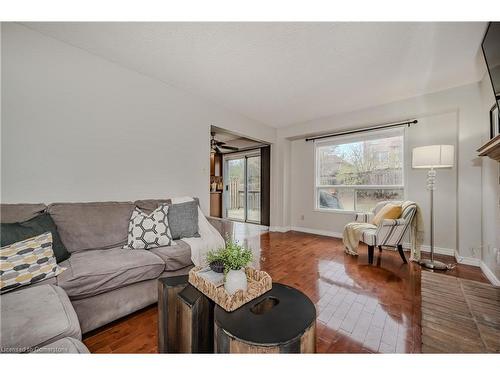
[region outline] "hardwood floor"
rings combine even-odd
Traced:
[[[426,272],[422,274],[422,353],[500,353],[500,288],[495,286],[445,275]]]
[[[385,250],[380,253],[376,251],[373,265],[368,264],[367,249],[361,246],[358,258],[344,254],[341,240],[333,238],[297,232],[278,233],[265,231],[263,227],[241,224],[229,225],[219,221],[220,229],[254,249],[261,249],[256,261],[262,269],[268,272],[275,281],[296,287],[310,297],[317,307],[317,352],[322,353],[421,353],[420,280],[422,271],[417,264],[403,264],[397,251]],[[157,307],[151,306],[84,336],[84,342],[92,353],[157,353]],[[484,282],[488,282],[478,267],[458,265],[448,275]],[[451,263],[455,260],[450,257],[438,257],[443,261]]]

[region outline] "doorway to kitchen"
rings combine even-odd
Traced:
[[[269,226],[270,216],[270,167],[271,145],[239,135],[217,127],[211,126],[211,145],[210,208],[210,216],[222,218],[241,222],[245,222]]]

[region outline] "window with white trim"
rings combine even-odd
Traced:
[[[404,200],[404,128],[399,128],[385,130],[378,130],[346,136],[341,136],[315,141],[315,208],[321,210],[340,210],[362,212],[370,211],[378,202],[388,200]]]

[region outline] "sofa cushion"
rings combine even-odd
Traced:
[[[174,240],[185,238],[200,237],[198,225],[198,202],[195,200],[186,202],[176,203],[169,206],[168,219],[172,236]]]
[[[87,347],[80,341],[70,337],[66,337],[49,344],[37,349],[32,353],[39,354],[88,354],[90,353]]]
[[[159,247],[151,249],[150,251],[162,259],[165,263],[165,271],[173,271],[181,269],[190,265],[192,265],[191,256],[191,249],[189,245],[185,242],[181,240],[177,240],[174,245],[171,246]]]
[[[165,204],[171,205],[171,199],[146,199],[144,200],[136,200],[134,203],[135,207],[139,208],[142,211],[148,214],[157,209],[160,205]]]
[[[4,223],[0,224],[1,232],[0,242],[2,247],[40,235],[47,232],[51,232],[52,236],[52,248],[57,261],[59,263],[67,259],[70,255],[60,238],[57,228],[53,220],[49,214],[45,212],[29,220],[15,223]]]
[[[55,276],[53,276],[40,281],[34,284],[30,284],[14,289],[17,291],[42,285],[56,285],[57,287],[57,277]]]
[[[31,219],[39,215],[46,210],[47,206],[42,203],[36,204],[0,204],[0,217],[1,223],[14,223],[26,221]]]
[[[145,250],[127,250],[118,248],[103,250],[91,250],[72,254],[70,258],[60,265],[67,268],[62,274],[57,277],[58,285],[64,289],[71,299],[85,298],[116,289],[131,284],[146,280],[157,278],[165,268],[165,264],[163,260],[149,251]]]
[[[60,236],[68,251],[72,253],[87,250],[115,248],[126,244],[129,220],[135,205],[131,202],[92,202],[90,203],[56,203],[49,205],[48,210],[57,226]]]
[[[65,337],[72,337],[81,341],[81,331],[77,316],[67,295],[61,288],[53,285],[42,285],[8,293],[1,296],[1,352],[25,352],[51,343]]]

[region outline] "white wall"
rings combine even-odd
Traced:
[[[482,260],[488,269],[500,280],[500,163],[488,158],[483,158],[482,163],[482,234],[483,246],[481,254]],[[490,81],[489,76],[485,75],[480,84],[482,103],[482,123],[484,128],[483,143],[489,139],[489,111],[494,102],[494,96]]]
[[[209,129],[212,124],[267,142],[274,142],[276,130],[255,122],[150,78],[17,24],[2,23],[2,77],[1,202],[33,202],[127,200],[191,195],[200,197],[202,207],[207,213],[209,194]]]
[[[445,171],[438,171],[438,194],[444,194],[452,213],[456,208],[456,216],[452,214],[450,219],[443,217],[443,204],[436,201],[437,231],[447,228],[444,234],[438,234],[436,241],[438,246],[455,247],[462,257],[478,257],[482,243],[482,232],[481,223],[482,209],[480,204],[482,192],[481,184],[482,172],[481,161],[476,151],[480,144],[485,125],[481,123],[480,91],[478,83],[465,86],[354,112],[340,114],[330,117],[299,124],[278,130],[277,146],[284,139],[292,140],[290,163],[281,167],[280,176],[287,174],[283,170],[288,169],[291,176],[289,187],[292,211],[290,215],[291,226],[296,225],[319,231],[341,232],[344,224],[353,218],[341,213],[318,213],[313,211],[312,175],[313,171],[312,154],[307,148],[312,146],[299,139],[305,136],[392,122],[415,118],[420,119],[420,123],[413,128],[421,133],[410,141],[419,144],[442,142],[458,142],[455,168],[449,177]],[[420,171],[409,174],[412,179],[409,194],[414,196],[425,209],[427,204],[425,186],[425,172]],[[276,227],[287,226],[285,220],[271,224]],[[453,188],[453,173],[456,173],[458,181]],[[305,216],[304,222],[299,222],[301,213]],[[454,196],[459,204],[453,204]]]

